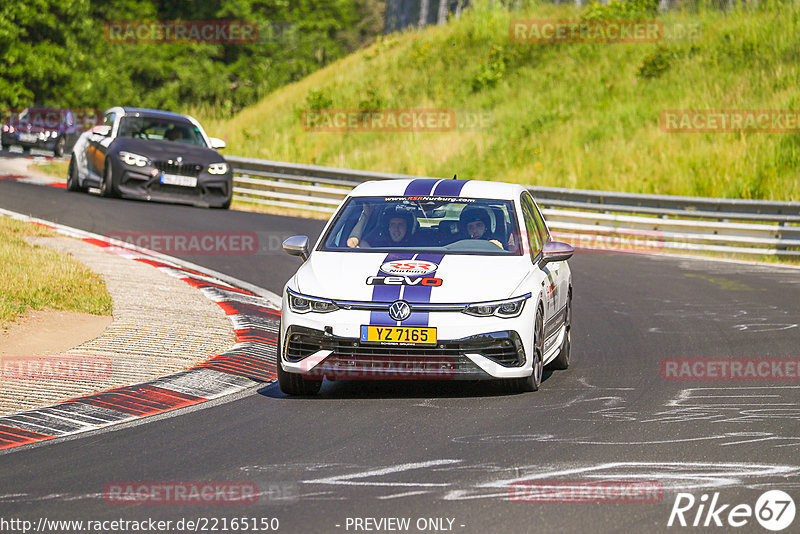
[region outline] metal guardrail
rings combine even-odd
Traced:
[[[640,194],[527,186],[542,208],[551,231],[560,237],[583,247],[649,251],[667,249],[672,250],[708,251],[758,255],[800,256],[800,202],[766,201]],[[234,170],[234,199],[264,205],[327,213],[332,213],[353,187],[368,180],[412,179],[421,177],[263,160],[230,156],[226,158]]]

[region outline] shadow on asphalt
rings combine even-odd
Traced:
[[[315,396],[297,397],[289,397],[281,391],[277,381],[256,391],[261,395],[272,398],[289,400],[296,399],[317,399],[322,400],[345,399],[445,398],[463,398],[508,396],[529,394],[536,395],[536,393],[509,393],[499,381],[461,381],[433,380],[339,380],[333,381],[325,380],[319,394]],[[544,371],[542,378],[542,387],[546,387],[544,382],[552,375],[552,371]]]

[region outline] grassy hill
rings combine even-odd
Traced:
[[[228,120],[200,116],[213,136],[227,137],[231,154],[268,159],[420,175],[500,180],[539,185],[652,193],[770,199],[800,200],[800,133],[669,133],[660,128],[661,111],[672,109],[800,109],[800,4],[762,1],[758,10],[745,9],[728,12],[700,9],[695,12],[656,14],[637,12],[633,4],[594,5],[580,12],[573,7],[533,3],[515,13],[479,0],[476,7],[444,26],[392,35],[272,94]],[[302,112],[319,108],[354,109],[438,108],[455,109],[459,117],[489,116],[492,123],[481,128],[438,132],[317,132],[304,129]],[[660,43],[514,43],[509,36],[509,23],[518,19],[576,19],[581,17],[658,18],[665,26],[665,37]]]

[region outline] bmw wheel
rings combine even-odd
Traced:
[[[55,157],[63,157],[65,150],[66,139],[62,136],[57,139],[55,143],[53,152]]]
[[[107,160],[106,163],[103,178],[100,184],[100,195],[104,197],[109,197],[113,196],[113,173],[112,166],[111,162]]]
[[[68,171],[67,180],[67,190],[73,192],[81,192],[85,190],[85,189],[81,187],[78,179],[76,167],[73,156],[70,160]]]

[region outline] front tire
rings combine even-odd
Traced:
[[[534,341],[532,373],[527,377],[507,379],[506,385],[508,390],[513,393],[522,392],[531,392],[538,391],[541,383],[543,372],[543,349],[544,345],[543,322],[543,316],[541,307],[537,314],[534,333]]]
[[[217,209],[221,209],[225,210],[230,208],[232,202],[232,198],[228,198],[226,201],[216,207]]]
[[[113,174],[112,165],[110,161],[106,161],[103,177],[103,179],[100,184],[100,195],[103,197],[113,197]]]
[[[77,174],[77,169],[75,164],[74,157],[70,159],[68,171],[67,182],[67,191],[74,192],[83,192],[85,189],[80,186],[79,180]]]
[[[281,351],[281,340],[279,335],[277,350],[277,357],[276,362],[278,382],[281,391],[287,395],[294,396],[312,396],[318,393],[322,384],[322,380],[310,380],[304,379],[302,375],[298,373],[291,373],[283,370],[281,363],[282,358]]]
[[[62,157],[65,151],[66,139],[62,136],[57,139],[55,143],[53,152],[55,157]]]

